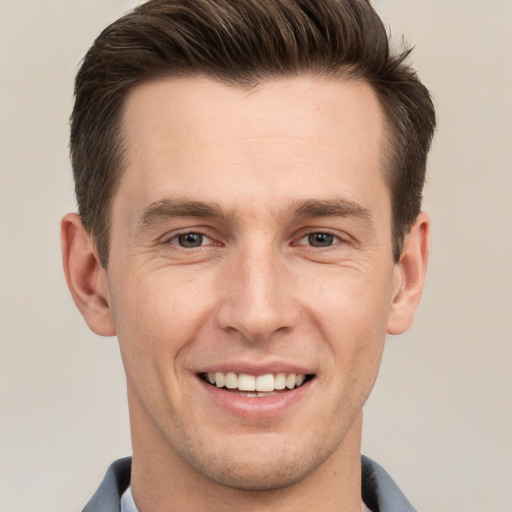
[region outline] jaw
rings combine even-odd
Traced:
[[[159,432],[152,420],[145,415],[144,422],[132,423],[133,454],[132,487],[137,505],[142,509],[150,508],[156,512],[167,510],[166,504],[173,502],[178,510],[225,510],[232,506],[251,512],[301,510],[318,510],[320,497],[326,500],[325,507],[320,503],[320,510],[329,510],[332,503],[349,504],[355,498],[353,510],[357,510],[360,502],[360,446],[362,414],[359,414],[343,437],[342,442],[328,448],[324,440],[317,437],[316,443],[310,441],[315,432],[304,432],[304,436],[289,435],[285,432],[266,431],[263,421],[258,432],[225,434],[216,440],[199,435],[192,437],[185,431],[173,433],[174,439],[169,439],[170,432]],[[139,406],[130,398],[130,415]],[[161,507],[151,500],[156,496],[161,498]]]
[[[170,471],[181,467],[179,474],[189,473],[193,481],[199,474],[216,483],[234,488],[259,490],[288,487],[303,479],[336,452],[351,428],[350,424],[340,430],[337,420],[333,421],[333,430],[338,431],[326,440],[324,422],[315,417],[320,383],[316,375],[307,375],[302,384],[292,389],[263,392],[221,388],[206,381],[208,375],[202,374],[194,377],[198,388],[193,394],[184,397],[182,411],[152,411],[129,389],[129,401],[134,455],[138,454],[150,466],[160,466],[154,462],[161,458],[161,463]],[[187,427],[194,424],[193,430]],[[163,422],[162,414],[167,417]]]

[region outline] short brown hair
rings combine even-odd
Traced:
[[[123,169],[122,115],[126,94],[137,85],[155,78],[204,75],[228,84],[251,87],[266,79],[308,73],[320,76],[362,80],[374,89],[385,112],[389,131],[389,148],[384,173],[391,195],[393,218],[393,256],[396,262],[400,256],[403,239],[420,211],[427,156],[435,127],[435,111],[428,91],[405,61],[410,49],[395,55],[391,52],[387,32],[368,0],[151,0],[113,23],[102,32],[85,56],[75,81],[75,104],[71,119],[70,145],[79,213],[85,226],[94,237],[102,264],[106,267],[108,259],[111,203]]]

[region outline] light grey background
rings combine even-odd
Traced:
[[[416,47],[413,59],[421,77],[432,90],[438,109],[439,127],[430,161],[425,207],[433,219],[433,235],[428,283],[415,326],[408,334],[388,340],[379,381],[366,407],[363,451],[385,465],[420,511],[512,512],[512,431],[512,199],[512,0],[375,0],[375,5],[399,37],[402,32]],[[78,63],[102,27],[135,5],[136,0],[0,0],[0,512],[47,512],[80,510],[97,486],[110,460],[129,453],[130,447],[123,374],[115,339],[102,339],[90,333],[69,297],[61,270],[58,228],[61,215],[75,209],[67,150],[68,118],[72,105],[72,82]]]

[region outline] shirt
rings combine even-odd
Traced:
[[[386,471],[376,463],[363,455],[361,459],[362,467],[362,498],[367,507],[374,512],[417,512],[410,503]],[[82,512],[137,512],[130,488],[131,458],[129,457],[114,462],[107,471],[102,483]]]

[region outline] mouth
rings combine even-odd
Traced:
[[[300,387],[305,383],[314,378],[314,375],[308,374],[282,373],[257,375],[253,375],[244,373],[226,372],[210,372],[199,374],[200,378],[212,386],[219,388],[237,395],[248,397],[265,397],[279,395]]]

